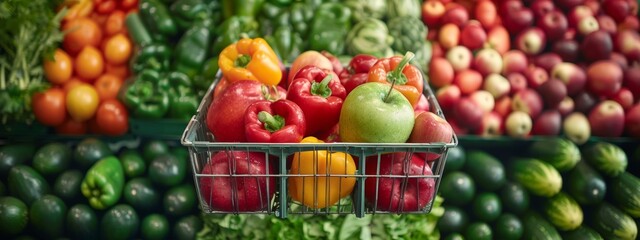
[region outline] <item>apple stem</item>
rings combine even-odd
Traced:
[[[266,111],[262,111],[258,113],[258,120],[263,123],[264,123],[264,129],[267,130],[272,133],[279,130],[283,127],[285,122],[284,118],[278,115],[272,115]]]
[[[411,52],[407,52],[403,57],[398,66],[387,74],[387,81],[391,82],[391,86],[384,99],[385,103],[386,102],[392,90],[396,83],[396,82],[400,82],[397,84],[405,84],[407,81],[406,77],[403,73],[404,68],[405,68],[410,61],[415,57],[415,54]]]
[[[332,74],[328,74],[320,83],[314,81],[311,86],[311,91],[310,89],[311,94],[316,96],[320,96],[324,98],[328,98],[332,93],[331,88],[328,87],[328,85],[334,76]]]

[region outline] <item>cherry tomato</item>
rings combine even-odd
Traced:
[[[70,91],[73,88],[79,85],[83,84],[87,84],[86,81],[84,81],[76,77],[73,77],[63,85],[63,89],[65,92],[65,93]]]
[[[90,15],[90,19],[97,23],[100,28],[102,29],[103,25],[104,27],[107,22],[108,16],[109,15],[100,14],[96,12],[94,12]],[[103,34],[104,35],[105,35],[104,31]]]
[[[37,93],[33,95],[32,100],[32,109],[36,119],[42,124],[46,126],[56,126],[62,124],[66,119],[66,115],[67,113],[66,108],[65,97],[65,93],[63,89],[54,87],[42,92]]]
[[[63,47],[69,54],[74,56],[80,52],[84,47],[91,46],[98,47],[102,39],[102,32],[98,24],[93,20],[87,17],[80,17],[69,21],[64,24],[62,28],[63,31],[68,31],[64,38],[63,43]]]
[[[116,76],[109,74],[104,74],[95,81],[94,85],[101,102],[108,99],[113,99],[117,97],[119,91],[122,84],[123,80]]]
[[[104,28],[104,32],[106,36],[112,36],[123,31],[125,27],[125,14],[126,13],[121,10],[116,10],[111,13],[108,17],[105,23]]]
[[[85,80],[92,82],[103,73],[104,69],[104,62],[102,54],[99,50],[91,46],[87,46],[79,53],[75,60],[75,72],[78,77]]]
[[[83,84],[73,88],[67,93],[66,98],[66,104],[67,110],[71,117],[78,122],[82,122],[87,120],[93,117],[96,111],[99,104],[99,97],[97,92],[93,86],[88,84]]]
[[[96,12],[102,14],[109,14],[115,10],[116,8],[116,2],[113,0],[106,0],[108,1],[103,1],[100,3],[96,5]]]
[[[129,127],[128,122],[128,113],[124,105],[115,99],[110,99],[102,102],[99,107],[96,113],[96,121],[101,133],[108,135],[115,136],[122,135],[127,132]]]
[[[120,33],[120,34],[115,35],[107,40],[103,50],[107,62],[116,65],[122,64],[127,62],[131,55],[132,49],[132,45],[130,41],[124,34]]]
[[[116,65],[108,64],[107,62],[106,66],[105,73],[113,75],[118,77],[121,79],[125,79],[129,77],[129,73],[130,74],[128,65],[124,64],[120,65]]]
[[[121,8],[124,9],[130,9],[138,6],[138,0],[121,0],[120,5]]]
[[[87,126],[86,122],[80,122],[76,121],[69,117],[64,123],[60,125],[55,128],[56,133],[64,135],[83,135],[87,133]]]
[[[45,77],[52,83],[55,84],[63,84],[68,81],[71,77],[73,70],[72,61],[68,54],[61,49],[56,49],[55,54],[54,52],[53,60],[49,59],[45,59],[43,65]]]

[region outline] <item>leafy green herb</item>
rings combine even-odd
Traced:
[[[54,9],[60,1],[36,0],[5,0],[0,3],[0,51],[0,120],[3,124],[9,121],[30,123],[34,118],[31,109],[31,97],[34,93],[48,88],[48,84],[44,79],[44,73],[42,65],[43,57],[52,58],[54,50],[62,40],[64,35],[60,30],[60,22],[67,10],[55,13]]]

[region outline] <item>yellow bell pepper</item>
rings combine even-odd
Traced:
[[[297,201],[308,207],[316,209],[329,207],[335,204],[342,198],[350,195],[355,185],[356,181],[355,175],[356,171],[356,166],[352,156],[344,152],[329,152],[325,150],[319,150],[317,151],[305,151],[295,153],[292,162],[290,174],[295,175],[299,174],[304,175],[315,174],[318,176],[294,177],[289,177],[288,182],[288,191],[293,200]],[[306,137],[300,143],[323,143],[323,141],[313,137]],[[354,175],[354,177],[329,177],[329,175]]]
[[[246,38],[240,40],[235,43],[230,45],[223,49],[219,56],[218,63],[223,76],[231,83],[242,80],[253,80],[261,82],[268,85],[274,86],[278,84],[282,77],[282,71],[280,67],[280,62],[276,54],[267,42],[262,38],[258,38],[250,39]]]
[[[92,0],[66,0],[56,9],[59,11],[67,6],[68,10],[63,19],[67,21],[82,17],[86,17],[90,15],[93,11],[94,5]]]

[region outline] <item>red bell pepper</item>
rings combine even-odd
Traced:
[[[305,136],[308,136],[331,129],[338,122],[343,102],[346,96],[346,91],[333,72],[328,73],[323,69],[313,66],[306,66],[297,73],[289,88],[287,95],[287,99],[296,103],[303,111],[307,124]]]
[[[419,69],[409,63],[415,54],[409,52],[403,57],[397,56],[381,59],[370,69],[369,74],[368,82],[379,82],[391,85],[406,97],[413,106],[417,104],[423,91],[424,80],[423,79],[422,74]]]
[[[349,65],[341,71],[339,76],[341,82],[348,94],[356,87],[368,81],[368,73],[370,69],[378,60],[378,58],[374,56],[365,54],[358,54],[350,60]]]
[[[277,143],[298,143],[303,139],[306,126],[305,117],[300,107],[293,102],[285,99],[281,99],[274,102],[264,100],[256,102],[250,105],[247,110],[244,117],[246,139],[250,142]]]

